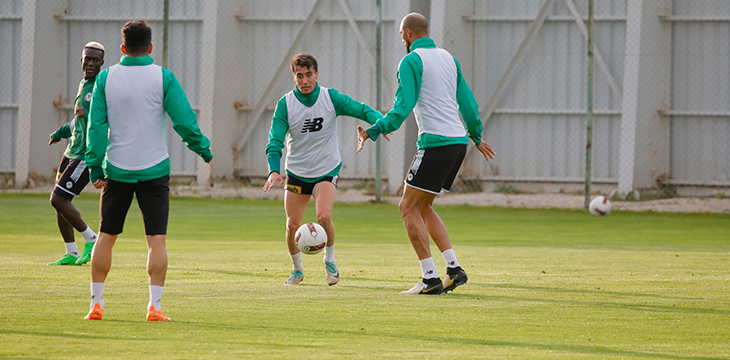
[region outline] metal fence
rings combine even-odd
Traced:
[[[201,127],[212,140],[215,159],[210,168],[183,145],[170,126],[168,140],[173,175],[194,177],[198,180],[236,178],[259,184],[267,177],[265,147],[275,102],[295,86],[288,65],[292,55],[304,50],[319,60],[321,86],[334,88],[374,107],[379,101],[383,113],[390,109],[395,91],[397,65],[405,53],[398,31],[401,18],[411,11],[420,11],[430,19],[430,37],[460,60],[462,70],[476,97],[485,126],[484,137],[498,154],[489,164],[473,151],[468,155],[455,186],[456,191],[582,191],[585,172],[588,0],[382,0],[380,8],[377,1],[333,0],[233,0],[227,1],[173,0],[169,2],[168,68],[176,74],[198,114]],[[629,194],[638,188],[647,193],[670,189],[702,188],[706,194],[730,188],[730,96],[730,2],[719,0],[598,0],[595,9],[595,38],[594,127],[591,165],[595,192]],[[153,25],[153,56],[158,64],[162,61],[164,1],[7,0],[0,2],[0,83],[0,167],[4,186],[22,186],[26,179],[50,179],[63,148],[46,146],[48,134],[71,117],[71,104],[82,75],[79,60],[84,43],[97,40],[107,47],[105,68],[119,62],[120,29],[127,20],[144,19]],[[380,158],[376,160],[376,147],[369,143],[363,153],[355,155],[357,119],[338,119],[338,135],[343,162],[341,187],[374,190],[378,166],[385,195],[398,193],[415,149],[416,127],[410,118],[388,143],[381,144]],[[379,11],[382,55],[376,56]],[[376,74],[378,64],[383,71],[380,80]]]

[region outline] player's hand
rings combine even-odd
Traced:
[[[76,117],[81,118],[84,116],[86,111],[85,108],[79,107],[77,106],[75,110],[75,113]]]
[[[269,176],[267,180],[262,189],[265,193],[271,190],[276,183],[277,182],[281,183],[283,187],[284,183],[283,179],[279,173],[274,171]]]
[[[48,144],[49,146],[59,142],[62,139],[58,138],[60,139],[54,139],[53,136],[50,136],[50,139]]]
[[[393,135],[391,134],[393,133],[387,135],[383,134],[382,133],[382,137],[389,142],[390,142],[390,140],[389,135]]]
[[[360,125],[359,124],[357,128],[358,134],[358,144],[356,152],[359,153],[362,149],[364,145],[364,142],[368,139],[370,139],[370,136],[364,128]]]
[[[483,141],[481,141],[479,145],[476,145],[476,147],[480,153],[482,153],[486,160],[489,161],[494,158],[495,154],[490,145]]]
[[[107,185],[105,180],[98,180],[94,182],[93,185],[96,189],[99,189],[106,188],[106,184]]]

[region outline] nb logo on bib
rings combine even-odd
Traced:
[[[301,131],[301,133],[312,132],[316,132],[322,130],[323,126],[322,124],[324,120],[321,116],[317,118],[311,119],[305,119],[304,121],[304,125]]]

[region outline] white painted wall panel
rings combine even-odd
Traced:
[[[701,112],[717,112],[727,114],[730,110],[730,30],[730,21],[685,21],[673,23],[672,110],[692,113]],[[672,116],[671,121],[671,177],[676,181],[694,183],[729,183],[730,177],[730,116]],[[672,13],[676,16],[691,16],[698,19],[712,17],[730,17],[730,2],[718,0],[712,1],[698,1],[674,0]]]
[[[21,22],[22,0],[9,0],[0,2],[0,43],[4,44],[0,48],[0,93],[0,173],[14,171],[15,165],[16,134],[18,110],[17,106],[18,98],[20,64]]]
[[[496,113],[488,121],[486,129],[487,139],[499,156],[487,165],[479,154],[473,154],[462,170],[463,175],[493,178],[560,180],[569,179],[579,181],[585,177],[585,115],[549,115],[539,113],[546,111],[585,111],[587,74],[586,41],[575,21],[567,18],[572,15],[564,1],[557,1],[520,66],[515,77],[498,103]],[[523,1],[489,0],[473,2],[473,18],[482,19],[473,22],[473,42],[454,43],[447,48],[462,62],[473,64],[473,77],[468,80],[482,109],[486,105],[525,37],[532,20],[536,17],[545,1]],[[602,54],[613,77],[620,87],[622,83],[625,33],[626,0],[597,1],[596,17],[613,19],[596,23],[596,47]],[[593,178],[614,181],[617,177],[620,116],[596,115],[594,119]],[[596,65],[594,75],[594,110],[620,112],[622,99],[609,88],[607,78]],[[587,18],[587,1],[573,0],[579,12]],[[517,110],[520,114],[503,114],[500,110]],[[473,59],[466,59],[473,47]]]

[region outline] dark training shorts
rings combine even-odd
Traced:
[[[287,176],[286,184],[285,186],[286,190],[295,193],[307,195],[312,195],[315,187],[321,182],[330,182],[337,186],[337,180],[338,176],[327,176],[317,180],[317,181],[310,183],[305,182],[298,179],[293,176]]]
[[[76,196],[79,196],[81,192],[89,182],[89,172],[88,168],[83,160],[71,159],[63,157],[59,166],[57,180],[53,193],[68,199],[72,199]]]
[[[125,219],[134,196],[136,195],[138,204],[143,217],[146,235],[166,235],[169,212],[169,175],[160,178],[134,183],[121,182],[108,179],[101,195],[101,202],[100,231],[108,234],[115,235],[122,233]]]
[[[442,190],[449,191],[457,174],[466,154],[467,145],[457,145],[459,144],[418,150],[412,162],[405,182],[407,186],[434,194],[439,194]]]

